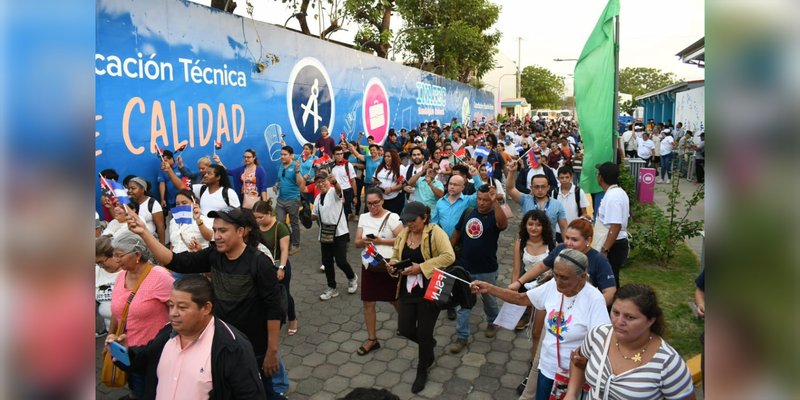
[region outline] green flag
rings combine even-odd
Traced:
[[[619,0],[610,0],[587,41],[575,67],[574,76],[574,87],[578,122],[584,146],[584,172],[581,176],[580,186],[588,193],[595,193],[603,191],[596,179],[595,165],[613,160],[615,145],[614,135],[615,125],[613,118],[615,95],[614,91],[615,71],[614,17],[618,16],[620,8]]]

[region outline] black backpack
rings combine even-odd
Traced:
[[[228,188],[224,187],[221,188],[223,189],[222,196],[224,201],[226,205],[230,207],[231,206],[228,195]],[[208,188],[207,185],[202,185],[200,189],[200,193],[199,194],[198,199],[201,199],[203,195]]]

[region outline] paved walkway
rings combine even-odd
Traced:
[[[286,336],[283,329],[280,349],[290,377],[289,399],[334,399],[343,396],[355,387],[372,387],[387,388],[404,399],[517,399],[516,388],[529,371],[530,341],[524,332],[517,333],[501,329],[493,340],[484,337],[485,324],[481,300],[472,314],[471,323],[473,334],[468,348],[460,354],[452,355],[446,350],[455,334],[455,321],[449,321],[443,311],[435,330],[437,358],[425,390],[414,396],[409,390],[415,377],[417,358],[417,344],[397,335],[397,316],[390,304],[378,303],[378,337],[382,347],[364,356],[357,355],[356,350],[367,337],[363,316],[363,307],[358,294],[348,295],[346,291],[346,277],[337,269],[337,280],[341,295],[323,303],[318,296],[326,286],[324,274],[320,272],[320,249],[314,229],[301,231],[302,251],[290,258],[293,268],[292,293],[295,299],[300,329],[294,337]],[[515,215],[506,231],[501,234],[498,256],[500,263],[499,285],[508,284],[513,254],[512,246],[520,222],[519,207],[512,205]],[[125,394],[125,390],[112,390],[97,384],[97,399],[116,399]],[[352,245],[347,258],[355,268],[360,255],[359,250]],[[97,339],[97,373],[101,365],[100,352],[103,340]],[[350,222],[351,233],[355,231],[356,223]]]

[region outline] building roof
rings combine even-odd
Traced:
[[[694,64],[699,67],[704,68],[704,38],[702,38],[697,41],[675,55],[680,58],[681,62],[689,64]]]
[[[694,81],[680,82],[656,90],[637,97],[634,99],[638,101],[657,96],[664,93],[674,93],[681,92],[693,89],[699,87],[704,86],[704,80],[696,80]]]
[[[513,98],[509,99],[506,99],[501,102],[501,106],[504,107],[524,106],[528,104],[525,98]]]

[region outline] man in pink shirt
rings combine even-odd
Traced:
[[[232,326],[213,316],[214,291],[210,282],[201,274],[187,274],[175,283],[168,303],[170,322],[146,345],[129,348],[130,370],[145,373],[145,399],[176,399],[180,398],[203,399],[265,399],[265,393],[259,373],[259,369],[251,344],[244,334]]]

